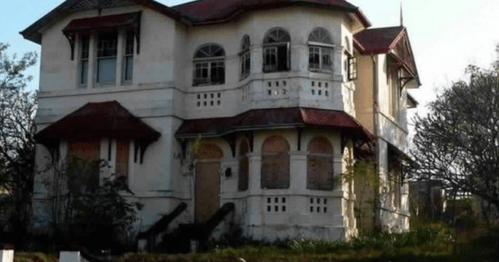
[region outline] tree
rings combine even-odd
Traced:
[[[17,236],[26,236],[31,208],[31,201],[33,189],[35,145],[34,136],[36,129],[34,122],[34,118],[37,102],[37,97],[35,93],[25,91],[25,87],[32,77],[24,74],[27,69],[35,64],[37,60],[37,54],[33,52],[26,53],[20,59],[15,55],[11,57],[6,54],[8,48],[8,44],[0,43],[0,189],[1,199],[4,204],[3,207],[10,211],[8,222],[1,226],[0,230],[10,229]],[[5,207],[5,203],[10,206]]]
[[[469,192],[482,198],[499,208],[499,74],[498,67],[488,70],[479,68],[475,66],[469,66],[467,70],[467,80],[455,82],[438,96],[436,100],[429,105],[430,113],[425,117],[416,116],[415,121],[416,134],[414,138],[415,149],[412,153],[414,160],[416,174],[423,178],[440,180],[453,191]]]

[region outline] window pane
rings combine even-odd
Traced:
[[[332,68],[332,50],[328,48],[323,48],[321,49],[322,55],[322,69],[325,70],[331,70]]]
[[[213,84],[224,84],[225,74],[224,62],[212,62],[211,65],[211,69],[210,76],[212,85]]]
[[[81,58],[84,59],[88,59],[89,55],[89,36],[81,36]]]
[[[310,69],[318,69],[320,68],[319,49],[320,48],[314,47],[309,47],[309,65]]]
[[[126,41],[125,54],[128,55],[133,55],[134,43],[134,35],[133,31],[127,31],[126,37]]]
[[[115,81],[116,73],[116,58],[100,58],[99,60],[98,58],[97,73],[97,82],[102,83],[110,82],[114,82]]]
[[[88,71],[88,60],[83,60],[81,61],[80,76],[80,82],[81,84],[85,84],[87,83]]]
[[[269,72],[276,71],[277,69],[277,48],[275,47],[268,47],[264,49],[264,70],[265,72]]]
[[[200,84],[204,84],[208,83],[208,63],[196,63],[195,65],[195,69],[194,84],[196,85]]]
[[[105,57],[116,56],[117,54],[117,39],[118,37],[116,32],[113,33],[101,34],[98,37],[98,49],[97,56],[100,57]]]
[[[125,71],[124,80],[128,81],[132,80],[133,76],[133,56],[127,56],[125,59]]]

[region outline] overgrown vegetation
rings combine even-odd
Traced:
[[[99,251],[105,249],[111,249],[115,252],[133,249],[133,241],[129,235],[132,225],[136,220],[136,210],[143,208],[139,202],[129,201],[126,196],[133,196],[133,192],[129,188],[125,178],[114,174],[100,174],[108,168],[107,162],[100,160],[91,162],[79,159],[69,159],[57,165],[51,165],[48,170],[53,176],[46,177],[45,185],[50,193],[52,209],[52,227],[53,247],[66,248],[73,248],[85,247],[92,251]],[[104,177],[100,182],[99,177]]]
[[[460,243],[456,245],[456,232],[444,223],[432,223],[422,222],[417,224],[415,229],[406,233],[378,233],[353,239],[347,242],[339,241],[322,241],[309,239],[285,240],[269,243],[242,238],[238,241],[232,241],[232,246],[218,246],[207,253],[175,255],[128,254],[114,259],[121,262],[136,261],[236,261],[241,258],[247,261],[381,261],[437,261],[476,261],[480,258],[492,258],[493,244],[484,249],[476,249],[478,241],[484,242],[484,239],[478,239],[474,242],[466,243],[468,253],[459,252]],[[470,256],[473,260],[467,260]]]

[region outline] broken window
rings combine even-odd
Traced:
[[[242,40],[240,58],[240,79],[243,79],[247,77],[250,73],[251,59],[250,48],[251,42],[250,44],[250,39],[248,35],[245,35]]]
[[[282,189],[289,188],[290,182],[289,149],[289,145],[285,138],[281,136],[275,135],[266,139],[262,146],[261,183],[261,187],[265,189]]]
[[[308,150],[307,161],[307,189],[316,190],[332,190],[334,185],[333,176],[333,149],[331,144],[327,138],[321,137],[315,137],[309,142],[307,150]]]
[[[313,30],[309,37],[308,41],[309,45],[309,71],[332,71],[332,67],[333,45],[330,35],[324,28],[318,28]]]
[[[224,58],[225,54],[224,50],[221,46],[214,44],[209,44],[203,46],[196,51],[194,58],[194,79],[193,84],[194,86],[203,85],[216,85],[225,83],[225,62]]]
[[[290,37],[288,33],[282,29],[277,28],[269,31],[264,39],[263,46],[263,54],[264,58],[263,71],[268,73],[269,72],[290,71]]]

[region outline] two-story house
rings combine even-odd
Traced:
[[[85,183],[97,183],[112,172],[124,176],[135,196],[126,196],[145,205],[134,231],[149,232],[165,216],[176,210],[166,231],[172,231],[181,224],[206,223],[224,207],[231,212],[213,234],[224,231],[224,224],[241,229],[244,235],[257,239],[296,238],[346,239],[357,233],[354,211],[355,194],[352,185],[341,179],[358,148],[374,140],[379,176],[384,184],[373,190],[378,195],[390,188],[392,194],[376,205],[377,222],[389,228],[408,229],[407,187],[400,180],[386,178],[398,175],[391,162],[407,152],[406,107],[416,102],[408,98],[407,90],[420,85],[406,29],[402,27],[368,29],[371,25],[360,9],[343,0],[204,0],[168,7],[152,0],[67,0],[20,33],[27,39],[41,45],[40,92],[37,116],[37,167],[42,168],[50,161],[62,161],[68,157],[107,161],[110,167]],[[37,177],[34,199],[35,228],[46,229],[52,220],[51,207],[53,193],[42,180],[50,180],[51,172]]]

